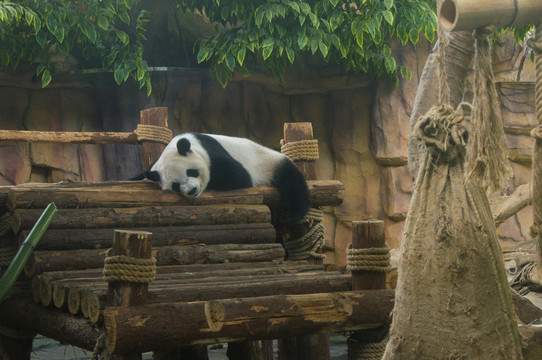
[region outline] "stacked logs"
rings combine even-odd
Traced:
[[[24,273],[31,279],[32,296],[35,302],[87,318],[93,323],[100,323],[107,296],[107,284],[103,279],[102,274],[106,252],[111,247],[115,228],[152,232],[152,256],[157,260],[157,277],[149,287],[149,303],[204,300],[270,295],[278,293],[298,294],[309,293],[316,289],[320,292],[344,291],[350,289],[350,277],[339,273],[324,273],[322,265],[313,265],[303,262],[283,262],[285,253],[281,244],[276,243],[276,233],[271,221],[270,207],[278,205],[279,195],[273,187],[262,187],[223,192],[209,191],[194,199],[186,199],[175,193],[160,190],[157,184],[146,182],[107,182],[90,184],[84,183],[36,184],[4,188],[4,207],[11,213],[13,233],[21,244],[47,204],[54,202],[59,210],[24,269]],[[311,181],[309,185],[311,199],[314,205],[336,205],[341,202],[342,186],[338,181]],[[218,269],[210,264],[221,264]]]

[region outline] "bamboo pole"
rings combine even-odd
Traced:
[[[472,30],[486,26],[491,25],[502,27],[537,24],[542,17],[542,8],[540,0],[445,0],[439,2],[438,9],[438,15],[440,24],[445,31],[451,31]]]

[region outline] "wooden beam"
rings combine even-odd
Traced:
[[[493,25],[499,27],[530,25],[538,24],[542,18],[542,5],[540,0],[444,0],[439,2],[438,9],[438,16],[440,24],[445,31],[450,31],[473,30],[486,26]]]
[[[144,306],[120,307],[109,307],[104,310],[104,319],[107,330],[108,349],[111,354],[129,352],[137,345],[142,352],[158,348],[180,347],[184,345],[255,339],[270,339],[292,335],[351,330],[376,327],[387,322],[393,307],[394,290],[376,290],[374,291],[355,291],[299,295],[279,295],[262,297],[230,299],[181,303],[163,303]]]
[[[125,208],[99,208],[77,209],[60,209],[50,225],[50,229],[86,229],[109,228],[132,228],[162,226],[199,225],[243,223],[271,223],[271,215],[268,207],[261,205],[244,205],[217,205],[195,206],[165,206]],[[31,229],[42,213],[43,209],[18,209],[13,213],[12,226],[13,232],[17,233],[21,230]]]
[[[67,144],[138,144],[137,135],[132,132],[72,132],[50,131],[33,131],[11,130],[0,130],[0,141],[14,141],[37,142],[62,143]]]
[[[280,197],[278,192],[274,187],[264,186],[228,191],[206,191],[196,198],[186,198],[172,191],[162,191],[157,184],[147,181],[138,182],[132,181],[128,182],[119,182],[58,184],[47,185],[37,184],[28,184],[17,186],[0,188],[0,194],[7,193],[7,206],[10,211],[22,208],[44,209],[51,201],[60,209],[66,208],[133,207],[155,205],[170,205],[185,206],[223,204],[265,204],[272,207],[279,205]],[[344,190],[344,186],[337,180],[308,181],[310,199],[313,206],[335,206],[341,204]]]

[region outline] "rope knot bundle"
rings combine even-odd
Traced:
[[[168,128],[160,126],[139,124],[134,132],[137,136],[138,142],[145,141],[149,141],[161,143],[167,145],[171,140],[173,136],[172,131]]]
[[[389,247],[381,248],[375,248],[353,249],[350,243],[347,252],[347,270],[352,271],[364,271],[383,272],[387,272],[391,269]]]
[[[326,255],[318,253],[318,250],[322,248],[325,243],[324,236],[324,227],[321,222],[323,219],[323,211],[315,208],[309,210],[305,217],[297,222],[297,224],[306,223],[311,227],[309,231],[298,239],[286,239],[283,241],[285,250],[287,251],[287,260],[302,260],[310,258],[320,259],[324,259]]]
[[[286,143],[282,140],[280,141],[281,147],[281,153],[285,154],[289,158],[293,161],[303,160],[304,161],[314,161],[319,159],[318,140],[303,140],[292,142]]]
[[[542,139],[542,125],[538,125],[540,126],[534,128],[531,132],[531,137],[537,138],[538,139]]]
[[[122,281],[138,283],[149,283],[155,279],[156,271],[156,258],[146,259],[140,259],[122,255],[116,256],[106,256],[103,274],[104,279],[108,282],[118,281]]]

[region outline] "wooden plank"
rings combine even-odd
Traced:
[[[132,132],[72,132],[50,131],[33,131],[11,130],[0,130],[0,141],[13,141],[36,142],[62,143],[67,144],[138,144],[137,135]]]

